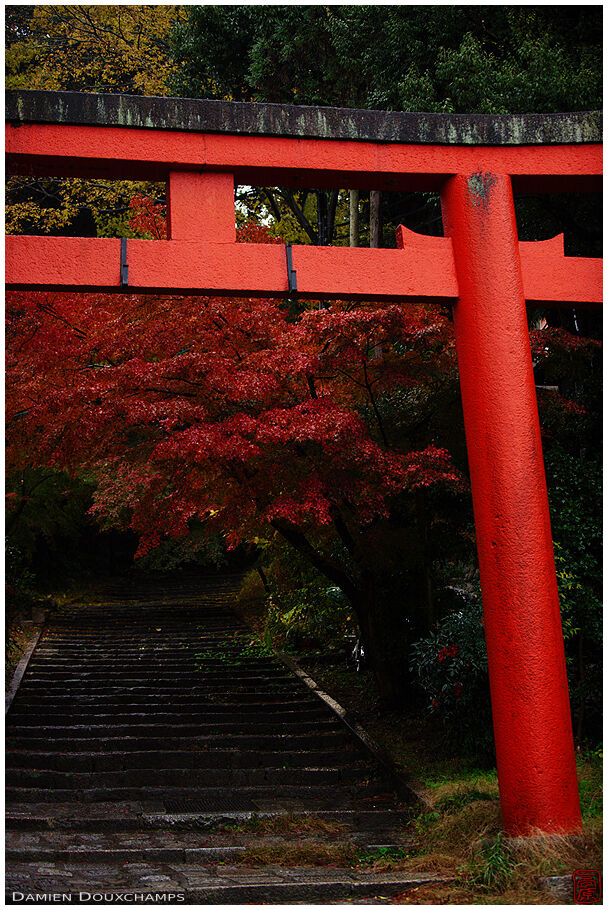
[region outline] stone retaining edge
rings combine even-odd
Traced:
[[[411,805],[417,803],[429,809],[433,807],[433,803],[429,793],[420,781],[403,774],[397,767],[385,749],[378,744],[367,732],[359,722],[350,716],[349,712],[319,686],[314,679],[305,672],[293,658],[281,652],[275,652],[278,658],[319,698],[324,702],[357,739],[363,748],[381,767],[388,780],[402,799]]]
[[[16,695],[32,655],[46,625],[45,623],[28,643],[21,659],[16,668],[8,691],[5,697],[5,717],[8,712],[13,701]]]

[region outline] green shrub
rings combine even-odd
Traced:
[[[296,587],[282,590],[278,596],[276,592],[268,597],[267,630],[272,638],[280,642],[288,649],[298,650],[302,648],[340,644],[350,632],[354,632],[355,625],[352,620],[352,611],[345,597],[339,588],[328,585],[322,578],[312,578]]]
[[[21,615],[29,615],[35,600],[33,592],[36,580],[28,565],[27,560],[20,548],[11,544],[5,538],[5,620],[7,628]]]
[[[281,648],[296,651],[341,646],[345,639],[356,632],[357,624],[348,600],[339,587],[330,585],[327,579],[307,563],[290,547],[279,539],[270,541],[256,541],[259,551],[265,591],[265,638]]]
[[[443,721],[451,748],[459,748],[468,753],[471,758],[487,762],[493,759],[494,751],[487,660],[481,602],[479,598],[462,602],[462,608],[441,620],[437,630],[412,646],[411,668],[426,697],[428,710]]]

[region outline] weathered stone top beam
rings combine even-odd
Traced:
[[[13,123],[47,123],[92,126],[105,126],[242,135],[434,145],[530,146],[598,143],[602,142],[602,115],[599,111],[549,114],[472,115],[401,112],[259,103],[68,92],[34,91],[7,91],[6,96],[6,120]]]

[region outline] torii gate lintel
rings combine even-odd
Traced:
[[[474,118],[191,101],[23,92],[8,94],[7,168],[17,173],[159,177],[168,181],[168,241],[41,237],[7,237],[7,286],[142,293],[230,293],[245,296],[286,296],[295,289],[301,297],[452,300],[478,545],[503,824],[507,834],[572,833],[582,829],[554,558],[525,304],[596,305],[601,301],[601,260],[564,257],[563,236],[537,244],[518,241],[512,190],[581,191],[597,188],[602,166],[600,121],[598,113]],[[441,192],[445,237],[423,237],[400,227],[397,250],[291,246],[235,243],[234,181],[269,185],[436,189]]]

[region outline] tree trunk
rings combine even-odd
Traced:
[[[349,243],[350,247],[359,247],[359,190],[350,189],[350,218],[349,222],[350,226],[350,230]]]
[[[381,196],[380,191],[370,191],[370,248],[380,248],[381,222]],[[373,359],[382,361],[383,353],[382,345],[378,344],[373,347]]]
[[[423,490],[417,489],[415,495],[417,525],[422,553],[423,595],[425,609],[424,614],[424,627],[427,634],[434,629],[436,620],[432,578],[431,563],[428,542],[428,524],[426,514],[425,495]]]
[[[380,191],[370,191],[370,247],[375,248],[380,248],[381,220],[380,216],[381,200],[381,196]]]
[[[356,614],[368,661],[376,679],[381,700],[388,706],[399,708],[407,702],[411,685],[407,659],[408,655],[407,605],[402,602],[403,594],[397,595],[391,587],[390,577],[386,580],[381,572],[372,572],[362,564],[361,554],[354,561],[360,565],[356,580],[343,568],[329,559],[314,547],[299,528],[281,519],[274,519],[271,524],[291,546],[323,575],[341,588]],[[355,555],[356,545],[338,514],[338,532],[350,554]]]
[[[408,647],[407,632],[404,622],[405,614],[404,605],[399,602],[388,592],[382,590],[383,586],[379,577],[370,573],[364,578],[355,600],[352,604],[358,619],[367,661],[375,676],[381,701],[387,707],[399,709],[404,707],[410,697],[411,682],[408,666]]]
[[[316,190],[317,199],[318,237],[318,246],[324,246],[329,245],[330,241],[329,234],[329,218],[327,194],[325,190]]]

